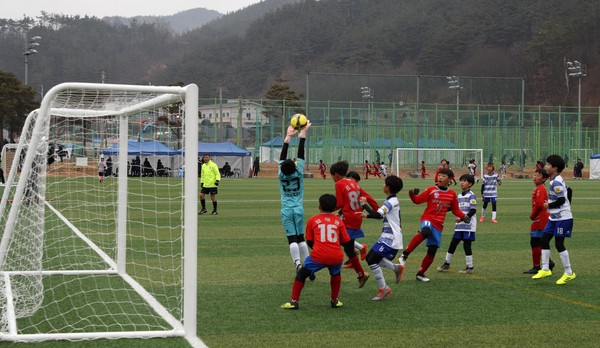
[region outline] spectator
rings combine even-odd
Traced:
[[[259,157],[256,157],[253,163],[253,175],[254,177],[258,177],[258,173],[260,172],[260,164]]]
[[[222,169],[223,173],[223,174],[225,177],[229,177],[233,176],[233,172],[231,171],[231,167],[228,162],[225,162],[225,164]]]
[[[148,159],[149,158],[145,158],[143,166],[143,174],[142,176],[150,177],[154,176],[154,170],[151,165]]]
[[[106,161],[106,169],[105,176],[109,177],[112,176],[113,168],[113,164],[111,156],[109,156]],[[60,156],[60,149],[59,151],[59,158]],[[61,160],[62,162],[62,157]]]

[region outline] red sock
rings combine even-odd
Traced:
[[[418,272],[421,273],[425,273],[433,262],[434,260],[434,256],[427,254],[426,254],[422,261],[421,266]]]
[[[331,300],[334,301],[338,299],[341,283],[341,275],[337,274],[339,275],[332,276],[330,277],[331,295]]]
[[[303,288],[305,283],[295,280],[293,284],[292,294],[291,299],[294,301],[298,301]]]
[[[406,253],[411,253],[419,244],[425,240],[425,239],[421,233],[417,233],[411,240],[405,250]]]
[[[540,267],[541,259],[541,254],[542,248],[540,247],[533,247],[532,250],[532,256],[533,266],[536,267]]]
[[[365,276],[364,275],[364,271],[360,263],[360,261],[357,255],[348,260],[351,262],[353,268],[356,272],[359,277]]]

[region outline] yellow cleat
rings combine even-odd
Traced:
[[[557,285],[563,285],[572,280],[576,278],[576,274],[574,273],[571,274],[573,275],[567,275],[565,272],[562,277],[558,280],[556,282]]]
[[[540,279],[548,277],[552,275],[552,271],[548,270],[539,270],[533,277],[532,275],[532,279]]]
[[[296,310],[300,307],[299,306],[297,301],[291,301],[289,302],[282,305],[281,304],[281,308],[286,309]]]

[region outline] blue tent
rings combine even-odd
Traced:
[[[325,145],[330,146],[339,146],[357,148],[362,147],[362,144],[358,141],[352,138],[332,138],[330,139],[322,140],[314,144],[314,146],[320,147]]]
[[[399,138],[396,138],[392,140],[388,138],[375,138],[370,141],[368,145],[380,148],[388,148],[392,147],[397,148],[402,148],[409,147],[410,144],[407,143],[403,140]]]
[[[444,139],[424,139],[422,138],[418,140],[418,147],[423,148],[438,148],[442,149],[447,148],[454,148],[458,147],[452,142],[448,140]]]
[[[231,142],[220,142],[214,143],[202,142],[198,142],[198,154],[202,156],[205,152],[213,156],[251,156],[251,153],[245,149],[239,147]]]
[[[181,153],[180,151],[174,150],[168,147],[162,143],[157,141],[151,141],[139,142],[136,140],[128,140],[128,156],[169,156],[180,155]],[[101,152],[105,155],[119,155],[119,144],[115,143],[110,147]]]

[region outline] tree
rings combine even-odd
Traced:
[[[39,104],[33,100],[37,94],[36,90],[21,83],[19,79],[14,74],[2,71],[0,71],[0,134],[3,134],[4,124],[7,121],[11,140],[15,132],[20,132],[26,118],[29,113],[39,107]]]
[[[264,109],[263,113],[269,118],[269,123],[271,127],[271,136],[273,136],[275,121],[276,118],[282,118],[282,135],[284,132],[284,124],[283,119],[286,115],[286,111],[291,110],[295,113],[300,112],[304,112],[304,110],[298,101],[305,96],[302,94],[298,94],[292,90],[290,86],[286,84],[286,80],[281,77],[275,79],[275,83],[270,87],[265,96],[267,100],[264,104]]]

